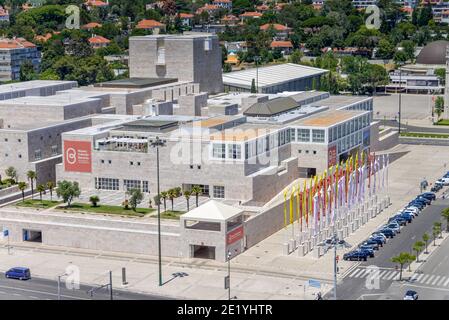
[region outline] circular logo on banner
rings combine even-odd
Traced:
[[[77,159],[77,153],[75,149],[73,148],[68,148],[66,151],[66,161],[70,164],[72,165],[76,163]]]

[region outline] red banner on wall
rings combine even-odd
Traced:
[[[337,147],[335,144],[328,149],[328,167],[329,167],[333,166],[337,164]]]
[[[64,140],[64,161],[65,171],[79,172],[83,172],[88,173],[92,172],[92,149],[91,142],[87,141],[72,141]]]
[[[234,243],[237,241],[242,239],[244,234],[244,231],[243,226],[241,226],[233,230],[227,234],[227,244],[229,245]]]

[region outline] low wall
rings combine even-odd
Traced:
[[[4,197],[11,194],[16,193],[20,191],[17,185],[16,185],[14,186],[13,186],[0,190],[0,198]]]
[[[0,228],[8,228],[12,242],[23,242],[23,229],[42,231],[42,243],[46,245],[77,248],[138,254],[157,255],[158,251],[158,244],[157,221],[150,222],[139,219],[118,219],[107,217],[97,217],[93,215],[69,214],[63,214],[43,213],[38,211],[24,210],[9,210],[4,208],[0,210]],[[165,256],[178,257],[182,256],[180,249],[179,225],[170,223],[166,225],[162,225],[161,235],[162,253]]]

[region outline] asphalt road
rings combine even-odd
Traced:
[[[387,243],[376,252],[374,257],[365,262],[360,263],[356,270],[349,274],[337,287],[337,293],[338,299],[345,300],[354,300],[362,297],[379,297],[385,294],[393,283],[397,278],[399,273],[396,268],[395,264],[391,262],[391,258],[402,252],[410,252],[413,254],[410,249],[416,241],[420,241],[426,231],[432,238],[432,226],[435,221],[441,221],[441,210],[449,206],[449,199],[438,199],[422,211],[420,215],[413,220],[413,222],[402,228],[401,233],[397,234],[393,239],[388,239]],[[440,253],[437,252],[434,259],[440,260],[446,258],[444,264],[439,261],[435,262],[441,273],[449,273],[449,259]],[[370,287],[370,280],[368,276],[368,269],[379,267],[379,282],[376,288]],[[332,295],[331,291],[328,295],[328,298]],[[446,272],[443,270],[446,266]]]
[[[439,133],[448,134],[449,134],[449,126],[443,126],[425,127],[406,125],[405,121],[401,119],[401,132],[403,130],[407,132]],[[393,127],[397,128],[398,126],[398,121],[392,120],[388,120],[378,119],[376,120],[380,121],[381,125],[384,125]]]
[[[35,278],[24,281],[5,278],[4,274],[0,272],[0,300],[58,300],[57,289],[57,281],[53,281],[45,279]],[[99,289],[91,297],[87,292],[93,287],[81,285],[79,289],[72,290],[65,287],[65,284],[62,280],[61,287],[61,300],[110,300],[110,295],[107,288]],[[169,299],[163,296],[143,295],[126,291],[114,290],[113,288],[113,300],[154,300]]]

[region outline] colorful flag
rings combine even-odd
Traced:
[[[290,194],[290,219],[289,224],[292,224],[294,220],[293,206],[294,194],[295,189],[294,187],[294,185]]]
[[[287,189],[284,193],[284,227],[288,226],[287,225]]]

